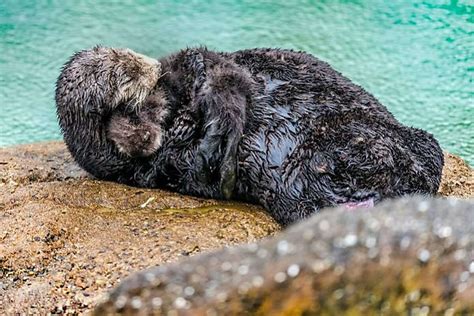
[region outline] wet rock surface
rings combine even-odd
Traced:
[[[82,313],[92,310],[101,296],[116,286],[126,277],[139,270],[185,259],[201,252],[238,244],[253,242],[279,231],[280,227],[260,208],[252,205],[205,200],[164,191],[133,188],[113,183],[92,180],[75,164],[62,142],[51,142],[0,149],[0,314],[13,314]],[[472,169],[457,157],[446,154],[447,162],[440,193],[447,196],[474,197]],[[252,285],[260,285],[284,305],[292,303],[292,311],[303,310],[307,302],[298,290],[293,294],[265,287],[268,281],[262,273],[262,278],[251,278]],[[165,298],[152,300],[154,306],[188,306],[188,296],[198,297],[204,293],[197,288],[188,288],[175,296],[172,305],[165,305]],[[145,306],[148,283],[139,283],[137,295],[141,298],[132,302]],[[292,262],[286,269],[286,281],[292,274],[303,275],[306,270]],[[230,287],[225,293],[231,295],[235,289],[245,292],[249,284],[244,282],[242,286],[223,282]],[[250,269],[243,267],[237,270],[236,277],[256,276]],[[116,301],[111,301],[102,307],[109,312],[116,309]],[[424,292],[413,292],[411,298],[425,297]],[[208,298],[201,296],[203,306],[209,306]],[[383,282],[378,282],[381,289],[391,288]],[[345,291],[330,296],[333,301]],[[285,272],[269,268],[269,273]],[[131,296],[128,287],[121,292]],[[353,269],[355,274],[368,270]],[[276,279],[280,280],[285,276],[279,273]],[[302,282],[302,292],[308,290]],[[176,287],[169,293],[179,293]],[[431,278],[424,279],[418,277],[431,284]],[[224,263],[224,269],[229,269],[229,265]],[[333,280],[334,276],[329,275],[328,279]],[[276,263],[269,261],[270,267]],[[187,269],[185,264],[179,269]],[[222,295],[218,299],[228,299]]]
[[[413,198],[384,202],[375,208],[349,212],[345,209],[327,210],[269,240],[198,256],[173,265],[154,268],[139,273],[124,281],[95,311],[95,315],[120,313],[129,314],[200,315],[297,315],[328,314],[406,313],[420,315],[447,313],[474,314],[474,206],[474,201],[468,201]]]
[[[62,143],[48,143],[0,149],[0,314],[14,314],[81,313],[90,310],[95,304],[100,295],[114,286],[131,273],[149,267],[225,246],[254,241],[278,231],[280,227],[261,209],[252,205],[205,200],[164,191],[133,188],[113,183],[92,180],[76,166]]]

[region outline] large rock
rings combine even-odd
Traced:
[[[474,201],[441,200],[412,198],[385,202],[370,210],[349,211],[345,209],[328,209],[297,225],[269,240],[198,256],[170,265],[150,269],[136,274],[123,282],[95,311],[95,315],[122,313],[128,315],[286,315],[399,314],[425,315],[430,314],[474,314]]]
[[[48,143],[0,149],[0,314],[45,314],[49,312],[83,312],[93,307],[100,294],[118,283],[131,272],[158,265],[197,253],[230,245],[255,241],[279,230],[279,226],[261,209],[251,205],[205,200],[164,191],[133,188],[113,183],[92,180],[76,166],[62,143]]]
[[[44,314],[50,312],[85,312],[92,308],[100,296],[134,271],[174,261],[200,252],[235,244],[252,242],[279,231],[279,226],[260,208],[245,204],[227,203],[184,196],[160,190],[137,189],[111,183],[92,180],[74,163],[61,141],[0,149],[0,314],[26,313],[33,314]],[[443,194],[470,197],[474,194],[471,169],[457,157],[447,155],[447,166],[440,192]]]

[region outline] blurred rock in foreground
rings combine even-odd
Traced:
[[[128,314],[189,315],[339,315],[343,314],[360,315],[385,313],[422,315],[443,313],[473,315],[474,309],[474,201],[412,198],[385,202],[373,209],[350,211],[343,209],[328,209],[266,241],[197,256],[176,264],[149,269],[134,275],[123,282],[95,311],[96,315],[120,313]]]
[[[113,183],[90,180],[75,164],[62,143],[47,143],[0,149],[0,315],[20,314],[75,313],[85,312],[92,308],[100,295],[118,283],[132,272],[216,248],[254,241],[278,231],[280,227],[260,208],[251,205],[200,199],[159,190],[137,189]]]

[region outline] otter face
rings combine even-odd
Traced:
[[[120,49],[101,47],[94,48],[76,53],[64,67],[57,82],[56,93],[56,98],[58,109],[58,115],[60,119],[64,116],[64,112],[74,114],[78,116],[91,113],[103,115],[112,111],[122,103],[126,102],[133,107],[139,106],[145,99],[156,84],[161,73],[161,64],[156,60],[137,53],[129,49]]]
[[[120,152],[131,157],[147,157],[154,153],[161,146],[161,127],[153,122],[136,121],[127,116],[123,116],[119,114],[114,114],[111,119],[108,129],[108,136],[115,144]]]
[[[111,115],[107,128],[107,138],[113,142],[117,146],[118,151],[130,157],[146,157],[151,155],[156,152],[162,143],[162,134],[163,136],[162,124],[168,112],[166,108],[166,100],[159,90],[146,99],[141,107],[135,111],[131,111],[126,107],[115,112]]]

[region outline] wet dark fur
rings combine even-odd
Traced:
[[[160,60],[163,70],[163,75],[158,82],[155,93],[163,93],[168,103],[169,112],[166,128],[168,135],[165,139],[161,150],[157,152],[157,159],[152,162],[153,172],[146,179],[143,185],[150,186],[149,181],[156,181],[185,193],[218,198],[231,198],[236,183],[237,147],[243,132],[247,107],[251,105],[251,96],[252,80],[249,73],[221,54],[203,49],[189,49]]]
[[[250,80],[229,83],[224,80],[219,81],[223,90],[233,88],[251,92],[245,96],[246,102],[237,102],[232,99],[232,106],[246,106],[245,125],[238,148],[238,178],[233,197],[262,204],[280,223],[287,224],[305,217],[323,207],[333,205],[372,198],[378,201],[383,198],[418,193],[435,194],[439,186],[443,161],[442,152],[436,140],[426,132],[400,124],[387,109],[372,96],[334,70],[327,64],[305,53],[277,50],[256,49],[221,55]],[[206,186],[197,186],[187,181],[195,160],[194,149],[181,142],[192,143],[199,139],[200,122],[185,113],[173,117],[177,125],[169,129],[173,137],[163,146],[154,163],[156,173],[150,177],[180,192],[199,195],[212,196],[218,191],[213,180]],[[177,56],[161,60],[164,70],[175,62]],[[173,76],[163,76],[158,86],[169,86],[169,82],[173,82]],[[173,139],[180,139],[180,146],[176,145]],[[226,126],[222,126],[221,135],[225,134]],[[220,99],[219,95],[213,94],[214,99]],[[204,55],[213,53],[201,50]],[[223,98],[222,104],[229,106]],[[217,152],[215,160],[222,154]]]
[[[125,158],[111,147],[94,155],[93,150],[89,159],[95,163],[97,176],[136,185],[152,187],[167,187],[183,193],[220,198],[233,194],[234,198],[260,203],[282,224],[288,224],[315,212],[322,207],[371,198],[378,199],[414,193],[435,194],[439,186],[443,161],[442,153],[436,140],[429,134],[421,130],[403,126],[375,98],[324,63],[305,53],[271,49],[257,49],[228,53],[215,53],[202,49],[186,50],[160,60],[163,74],[154,90],[165,95],[169,112],[163,123],[163,137],[161,145],[155,154],[145,159]],[[234,187],[233,170],[235,163],[232,158],[237,158],[237,179],[234,192],[224,192]],[[113,170],[106,177],[103,170]],[[86,141],[81,147],[91,146]],[[101,168],[105,164],[111,168]]]

